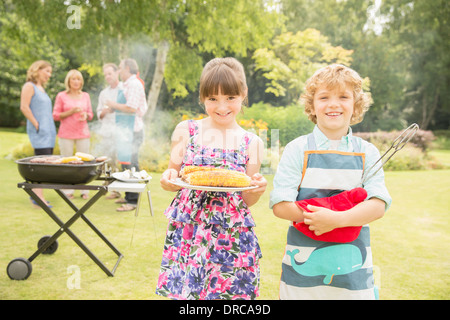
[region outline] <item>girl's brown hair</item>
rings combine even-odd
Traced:
[[[28,82],[30,81],[37,85],[39,74],[38,72],[43,69],[48,67],[52,67],[50,63],[44,60],[39,60],[32,63],[32,64],[27,71],[27,75],[26,80]],[[43,86],[45,87],[46,84],[44,82]]]
[[[227,57],[225,58],[217,58],[213,59],[206,64],[204,68],[200,79],[199,98],[201,103],[203,103],[207,97],[218,94],[220,89],[221,94],[225,95],[236,96],[236,95],[245,96],[244,104],[247,104],[247,89],[246,78],[243,66],[236,58]]]
[[[361,122],[371,103],[370,93],[362,91],[363,80],[356,71],[348,67],[338,64],[333,64],[317,70],[312,77],[308,79],[306,83],[305,92],[301,95],[301,99],[305,107],[305,113],[312,122],[317,123],[317,117],[312,114],[314,107],[313,103],[315,94],[318,88],[324,85],[328,88],[344,88],[348,85],[351,89],[354,97],[354,109],[350,124],[353,125]]]

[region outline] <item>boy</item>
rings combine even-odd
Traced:
[[[328,197],[333,191],[350,190],[358,186],[365,168],[369,168],[381,157],[375,146],[353,135],[349,125],[359,123],[368,109],[370,101],[368,94],[362,91],[362,78],[353,70],[340,64],[333,64],[317,71],[307,82],[305,92],[302,96],[305,106],[305,112],[316,125],[312,133],[298,138],[290,142],[285,148],[274,179],[274,187],[270,199],[270,206],[277,217],[294,222],[303,222],[318,236],[337,228],[353,226],[363,226],[357,239],[348,243],[325,242],[312,239],[296,229],[292,222],[288,230],[286,252],[282,262],[282,273],[280,283],[280,299],[374,299],[377,295],[374,289],[369,228],[367,224],[382,217],[392,201],[384,183],[384,174],[382,170],[362,185],[368,195],[366,200],[345,211],[336,211],[316,206],[308,206],[309,212],[300,209],[295,202],[306,199]]]

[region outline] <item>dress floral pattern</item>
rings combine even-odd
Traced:
[[[257,237],[254,232],[255,223],[247,206],[243,200],[241,193],[211,192],[197,190],[181,189],[164,213],[169,220],[156,292],[160,295],[175,299],[255,299],[259,294],[260,273],[259,260],[262,256]],[[248,132],[244,135],[238,150],[227,150],[200,146],[197,142],[198,132],[197,121],[189,120],[190,138],[182,167],[188,165],[209,166],[245,172],[248,159],[247,148],[254,135]]]

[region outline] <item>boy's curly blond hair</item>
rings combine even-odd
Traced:
[[[369,109],[371,102],[370,93],[362,91],[363,80],[355,70],[340,64],[332,64],[316,71],[312,77],[307,80],[305,88],[305,92],[301,95],[301,100],[304,104],[306,114],[311,121],[316,124],[317,122],[317,117],[312,114],[314,107],[313,103],[315,94],[318,88],[324,85],[328,88],[344,88],[349,85],[354,95],[354,109],[350,124],[353,125],[362,121],[365,113]]]

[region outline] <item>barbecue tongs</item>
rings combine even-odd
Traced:
[[[374,176],[384,165],[386,163],[390,160],[393,155],[399,151],[409,142],[419,129],[419,127],[415,122],[407,128],[395,139],[390,147],[371,167],[363,173],[361,180],[360,185],[361,186],[368,180]],[[368,175],[381,160],[382,162],[379,168],[374,172]],[[388,157],[384,160],[382,159]]]

